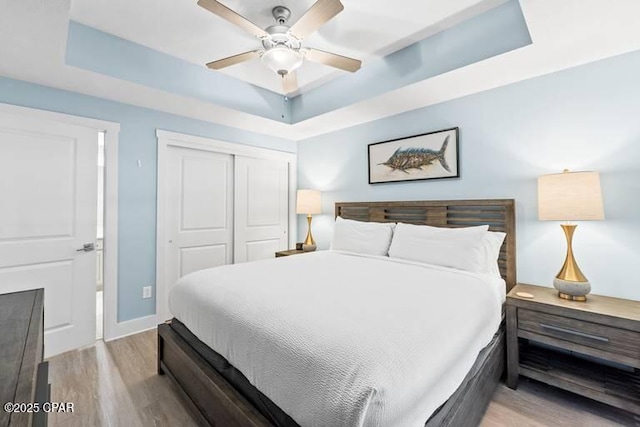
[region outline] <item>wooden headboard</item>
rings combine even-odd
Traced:
[[[506,283],[507,293],[516,283],[516,250],[515,227],[515,203],[513,199],[482,199],[480,200],[420,201],[366,202],[340,202],[335,204],[335,215],[347,219],[374,222],[400,222],[441,227],[462,227],[488,224],[491,231],[499,231],[507,234],[501,249],[498,263],[501,274]]]

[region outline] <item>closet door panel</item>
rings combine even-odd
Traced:
[[[167,152],[167,164],[165,182],[167,187],[166,222],[165,228],[168,241],[166,261],[166,297],[172,287],[182,276],[198,270],[233,263],[233,156],[209,151],[173,146],[169,146]],[[169,317],[168,305],[159,312]],[[165,297],[163,304],[168,303]]]
[[[284,161],[236,156],[235,161],[235,196],[234,200],[235,214],[234,263],[273,258],[275,252],[287,248],[288,230],[288,163]]]

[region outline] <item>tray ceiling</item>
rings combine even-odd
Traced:
[[[22,0],[3,2],[3,12],[0,16],[0,76],[109,100],[215,123],[228,127],[290,140],[302,140],[507,85],[640,49],[640,27],[637,23],[640,6],[638,0],[618,0],[611,2],[596,0],[516,0],[521,8],[532,42],[527,46],[400,87],[387,88],[385,92],[362,100],[354,99],[307,119],[290,124],[184,94],[179,94],[67,64],[70,21],[75,19],[112,33],[105,25],[113,22],[132,21],[142,34],[161,36],[176,43],[184,43],[184,48],[172,45],[176,53],[184,54],[194,48],[179,33],[196,26],[196,19],[212,20],[216,17],[187,19],[176,14],[175,20],[170,19],[175,12],[172,5],[180,3],[180,11],[196,10],[195,0],[156,0],[151,8],[143,8],[136,14],[130,9],[141,4],[153,4],[148,0],[137,0],[131,3],[120,0]],[[455,20],[479,14],[478,8],[487,7],[488,3],[475,4],[462,11],[460,5],[464,2],[440,0],[440,16],[450,16],[414,37],[424,38],[439,27],[457,26]],[[243,37],[242,33],[224,22],[219,22],[214,26],[225,26],[225,34]],[[441,12],[455,3],[461,11],[456,15]],[[343,0],[347,9],[362,3],[355,0]],[[423,3],[416,1],[411,12],[414,17]],[[79,8],[85,8],[87,19],[81,19]],[[391,3],[397,8],[410,2],[400,1]],[[38,85],[28,89],[36,97]],[[363,71],[372,70],[364,59]],[[333,91],[336,97],[342,97],[341,91]],[[48,109],[57,110],[59,106],[51,104]],[[169,43],[159,48],[165,52]],[[375,62],[388,62],[386,57]],[[136,43],[151,44],[139,39]],[[381,4],[375,0],[366,4]],[[104,26],[94,22],[104,20]],[[217,72],[216,77],[228,77]],[[306,98],[309,93],[293,100]],[[340,78],[330,85],[342,82]],[[258,4],[254,0],[245,4]],[[9,85],[21,83],[9,81]]]
[[[256,39],[229,23],[197,6],[196,0],[72,0],[70,18],[89,26],[196,64],[201,64],[257,48],[260,44]],[[367,60],[379,58],[504,2],[507,0],[400,0],[392,3],[385,0],[344,0],[345,10],[304,41],[305,45],[361,59],[366,67]],[[290,22],[294,22],[313,4],[315,0],[227,0],[222,2],[263,28],[275,24],[270,9],[282,4],[292,10]],[[281,83],[278,77],[257,59],[218,71],[252,84],[281,93]],[[301,93],[346,73],[327,66],[306,61],[297,73]]]

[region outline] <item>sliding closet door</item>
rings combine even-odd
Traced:
[[[288,238],[288,163],[281,160],[250,158],[236,155],[235,168],[235,220],[234,259],[235,263],[273,258],[276,251],[286,249]]]
[[[164,182],[167,197],[166,210],[166,236],[168,240],[165,269],[166,297],[178,279],[187,274],[198,270],[233,263],[233,156],[202,150],[173,146],[168,146]],[[168,316],[167,298],[163,298],[164,308],[159,311]]]

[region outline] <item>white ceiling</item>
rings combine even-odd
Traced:
[[[235,110],[190,97],[182,96],[67,65],[65,61],[68,22],[70,17],[71,0],[0,0],[0,75],[70,91],[211,122],[249,131],[292,140],[301,140],[453,99],[632,51],[640,50],[640,27],[637,22],[640,11],[640,2],[636,0],[519,0],[533,40],[533,44],[440,75],[291,125]],[[187,0],[155,0],[157,6]],[[153,20],[141,19],[140,25]],[[345,8],[352,3],[345,0]]]
[[[196,64],[201,64],[258,48],[261,44],[258,40],[232,24],[197,6],[197,0],[72,0],[70,14],[71,19],[106,32]],[[304,45],[360,59],[365,63],[372,58],[381,57],[506,1],[502,0],[397,0],[393,2],[386,0],[343,0],[345,10],[304,41]],[[315,0],[221,0],[224,4],[263,28],[276,24],[271,13],[273,7],[284,4],[293,14],[288,24],[293,24],[313,4]],[[259,58],[221,70],[223,73],[278,93],[282,92],[282,85],[278,76],[261,64]],[[313,88],[346,72],[306,60],[297,73],[300,92]]]

